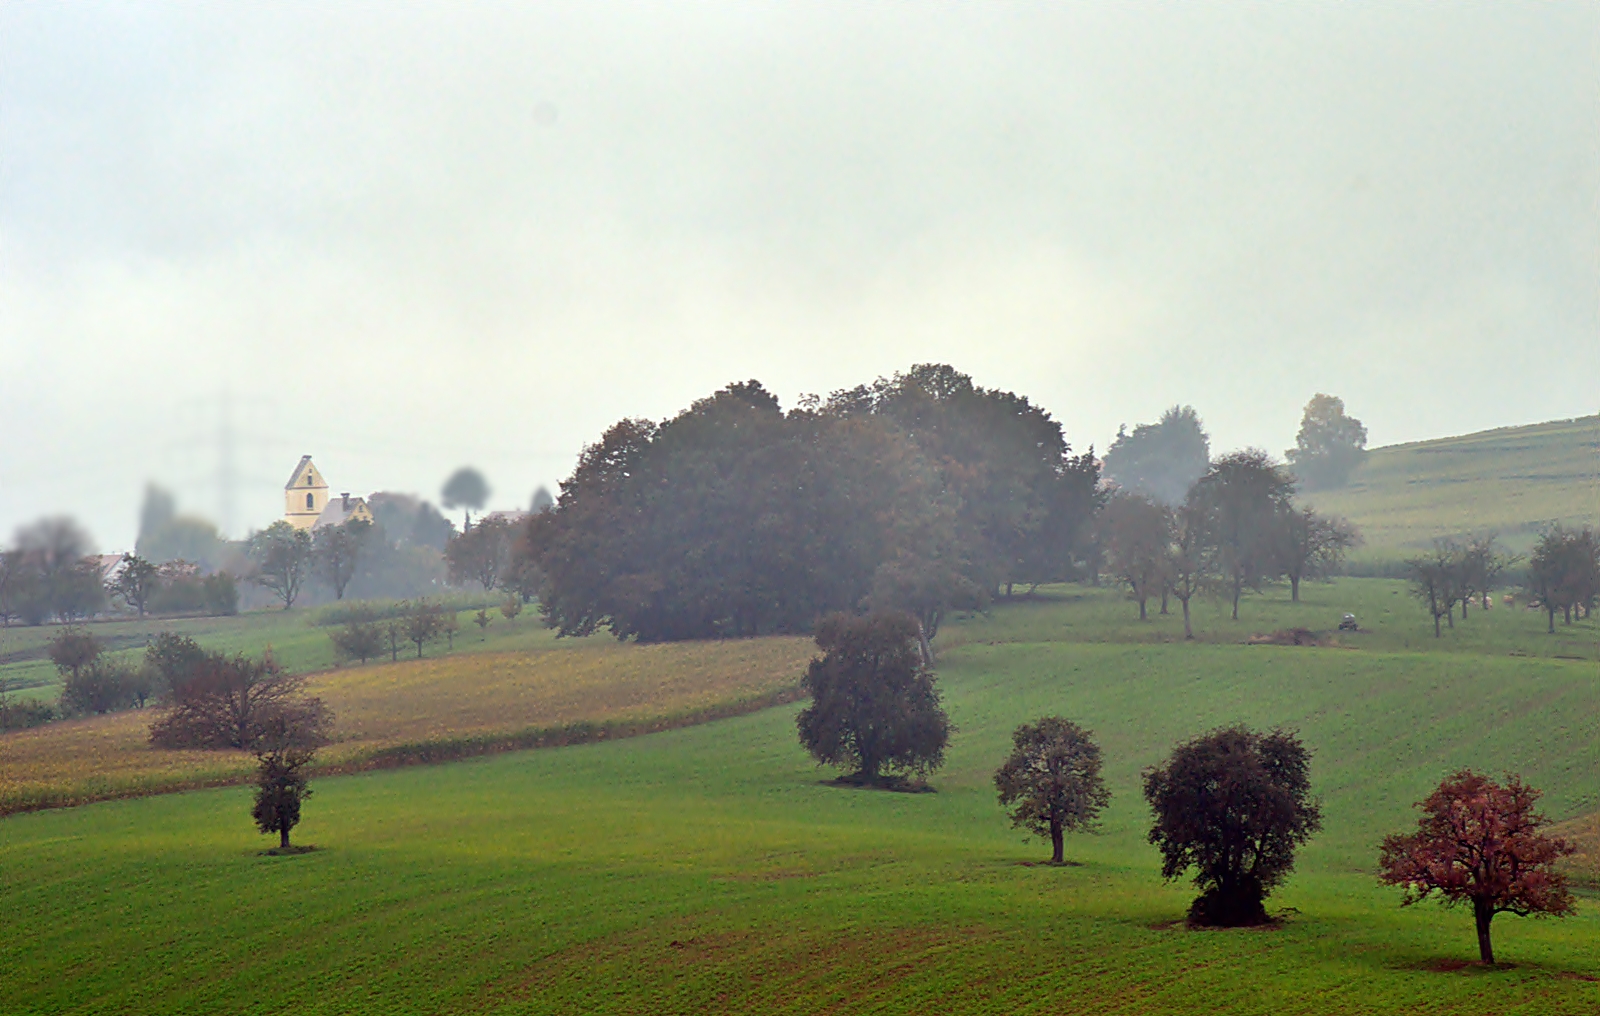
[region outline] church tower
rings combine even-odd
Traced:
[[[311,530],[327,504],[329,487],[311,460],[311,456],[303,455],[285,487],[286,507],[284,519],[297,529]]]

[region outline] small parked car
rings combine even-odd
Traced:
[[[1359,631],[1356,617],[1353,614],[1345,613],[1338,627],[1342,631]]]

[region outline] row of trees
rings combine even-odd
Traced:
[[[1243,592],[1260,588],[1264,582],[1287,579],[1293,600],[1298,601],[1301,581],[1330,573],[1360,536],[1349,524],[1293,504],[1294,478],[1261,451],[1249,450],[1228,455],[1209,465],[1175,508],[1139,492],[1119,491],[1110,497],[1097,522],[1108,571],[1128,587],[1144,621],[1148,602],[1159,597],[1163,614],[1174,597],[1182,606],[1186,638],[1193,638],[1189,605],[1195,596],[1210,592],[1230,601],[1235,620]]]
[[[1412,594],[1428,611],[1433,620],[1436,637],[1441,637],[1441,619],[1454,628],[1456,606],[1460,606],[1463,621],[1468,615],[1468,609],[1475,600],[1487,610],[1489,594],[1499,585],[1502,574],[1515,560],[1501,552],[1494,534],[1487,534],[1464,542],[1451,538],[1436,539],[1428,553],[1410,558],[1405,563],[1405,573],[1411,584]]]
[[[421,659],[425,647],[441,638],[446,639],[452,651],[454,638],[460,629],[457,611],[440,603],[423,599],[415,601],[402,601],[381,617],[372,609],[356,609],[330,637],[339,656],[346,660],[357,660],[363,664],[387,652],[397,662],[402,646],[414,645],[416,657]],[[509,596],[498,610],[507,621],[514,621],[522,610],[522,600]],[[477,610],[474,622],[482,630],[487,628],[491,620],[486,608]]]
[[[1188,913],[1193,925],[1242,926],[1268,922],[1265,901],[1293,870],[1295,851],[1322,826],[1321,808],[1310,794],[1310,752],[1295,734],[1279,730],[1261,734],[1241,725],[1219,729],[1177,745],[1166,760],[1143,773],[1143,794],[1155,817],[1147,838],[1162,854],[1162,877],[1171,882],[1190,873],[1199,892]],[[1388,836],[1380,846],[1379,880],[1404,889],[1403,906],[1437,895],[1446,903],[1472,905],[1482,961],[1493,964],[1490,923],[1497,913],[1564,916],[1574,912],[1574,900],[1554,862],[1573,852],[1572,846],[1543,832],[1550,822],[1534,809],[1540,794],[1513,776],[1503,784],[1466,769],[1448,776],[1420,806],[1424,814],[1415,833]],[[881,612],[865,616],[830,615],[817,625],[816,641],[823,654],[812,661],[804,681],[812,703],[796,718],[800,741],[819,763],[847,770],[840,784],[903,786],[908,775],[922,777],[942,763],[952,726],[943,709],[934,679],[917,646],[915,621],[904,614]],[[1048,716],[1015,729],[1012,751],[993,776],[1001,806],[1008,808],[1014,826],[1051,839],[1053,864],[1064,862],[1064,833],[1094,828],[1111,797],[1101,775],[1101,751],[1088,731],[1061,716]]]
[[[990,597],[1081,574],[1090,521],[1098,501],[1098,469],[1092,454],[1072,455],[1056,421],[1019,395],[980,388],[948,366],[925,366],[783,412],[776,399],[756,382],[731,385],[662,424],[625,419],[584,451],[554,510],[535,516],[513,550],[511,571],[537,583],[545,616],[564,635],[582,635],[605,627],[621,638],[660,640],[809,630],[817,617],[866,605],[904,609],[920,622],[924,638],[932,638],[947,610],[978,605]]]
[[[1568,625],[1572,623],[1575,613],[1592,614],[1600,600],[1600,535],[1588,526],[1572,529],[1558,526],[1542,536],[1535,548],[1527,569],[1529,590],[1548,616],[1548,632],[1554,633],[1555,616],[1560,612]]]
[[[1441,637],[1443,624],[1455,627],[1455,607],[1460,607],[1462,621],[1468,617],[1470,604],[1477,602],[1488,610],[1490,594],[1502,585],[1507,571],[1522,560],[1502,551],[1494,534],[1486,534],[1464,541],[1448,538],[1436,539],[1428,552],[1405,560],[1405,571],[1413,595],[1433,618],[1436,637]],[[1600,602],[1600,536],[1587,526],[1575,530],[1557,525],[1541,536],[1525,568],[1525,583],[1533,604],[1544,610],[1548,619],[1547,631],[1554,633],[1558,613],[1569,625],[1576,615],[1588,615]]]

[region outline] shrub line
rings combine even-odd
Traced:
[[[718,702],[705,707],[641,718],[594,721],[582,720],[509,732],[465,735],[376,747],[347,759],[315,766],[310,771],[313,776],[345,775],[416,765],[431,765],[504,752],[569,746],[635,737],[714,722],[800,701],[805,696],[799,681],[768,693]],[[253,780],[253,770],[242,770],[238,773],[122,787],[83,787],[66,790],[25,790],[0,799],[0,818],[16,814],[196,790],[248,784]]]

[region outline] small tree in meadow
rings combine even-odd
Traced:
[[[800,713],[797,722],[800,741],[819,763],[848,769],[843,781],[863,785],[896,785],[904,779],[898,773],[922,775],[941,765],[951,726],[921,652],[917,619],[901,612],[882,612],[860,617],[834,613],[817,622],[815,640],[824,655],[811,661],[803,684],[813,703]]]
[[[370,659],[379,655],[383,649],[384,636],[377,623],[367,617],[354,617],[341,628],[332,633],[330,637],[338,654],[346,660],[357,659],[364,665]]]
[[[418,659],[422,656],[424,645],[437,639],[445,630],[445,610],[441,605],[424,600],[420,600],[411,606],[404,618],[404,627],[406,638],[415,645]]]
[[[481,608],[474,614],[473,621],[480,629],[480,633],[485,633],[487,628],[492,621],[487,609]]]
[[[141,619],[145,616],[147,607],[159,584],[160,569],[150,561],[132,554],[124,554],[122,561],[109,587],[110,591],[121,598],[128,606],[134,608]]]
[[[515,596],[508,596],[500,605],[500,613],[508,622],[512,622],[519,616],[523,609],[523,603],[521,599]]]
[[[1575,851],[1567,842],[1541,833],[1549,820],[1532,810],[1541,793],[1511,775],[1504,786],[1466,768],[1448,776],[1428,798],[1418,804],[1424,813],[1416,833],[1385,837],[1379,858],[1381,882],[1405,888],[1402,905],[1412,905],[1437,892],[1445,906],[1471,902],[1482,963],[1494,964],[1490,927],[1495,914],[1510,913],[1520,916],[1566,916],[1575,912],[1575,903],[1563,876],[1552,869],[1555,861]]]
[[[1320,808],[1309,798],[1309,752],[1294,734],[1279,731],[1263,734],[1239,726],[1218,730],[1178,746],[1164,765],[1144,773],[1144,793],[1156,816],[1148,838],[1163,854],[1163,877],[1171,882],[1196,868],[1194,882],[1202,891],[1189,910],[1190,924],[1230,927],[1267,923],[1264,899],[1293,870],[1294,850],[1321,826]]]
[[[1010,807],[1013,825],[1051,839],[1053,864],[1064,864],[1064,832],[1091,828],[1111,797],[1100,775],[1101,752],[1086,730],[1059,716],[1046,716],[1034,724],[1020,725],[1013,734],[1014,750],[993,777],[1002,807]]]
[[[302,804],[312,793],[304,771],[314,758],[316,749],[327,741],[321,726],[301,724],[295,714],[280,712],[273,715],[258,732],[252,748],[258,763],[257,786],[251,815],[262,834],[278,833],[280,850],[290,850],[290,832],[300,821]]]
[[[83,669],[96,661],[104,650],[103,644],[90,632],[77,627],[66,627],[50,642],[49,651],[50,658],[62,675],[69,680],[78,677]]]

